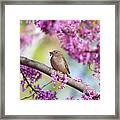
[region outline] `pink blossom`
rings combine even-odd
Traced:
[[[61,84],[62,85],[57,88],[62,89],[66,86],[65,85],[67,82],[68,81],[67,76],[65,73],[63,76],[63,78],[62,78],[58,76],[57,72],[54,71],[53,73],[52,71],[51,78],[52,76],[51,80],[53,83],[53,87],[55,87],[57,82],[60,82]]]

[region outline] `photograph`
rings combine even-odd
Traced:
[[[20,44],[20,81],[19,79],[20,85],[20,100],[100,100],[100,86],[102,86],[100,83],[100,20],[94,20],[96,19],[90,20],[85,19],[75,20],[45,20],[38,19],[34,20],[19,20],[20,28],[19,36]]]

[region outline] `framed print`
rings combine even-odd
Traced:
[[[120,6],[118,0],[112,1],[15,1],[2,1],[1,4],[1,65],[1,98],[0,96],[1,104],[1,118],[4,119],[66,119],[119,119],[119,53],[119,10]]]

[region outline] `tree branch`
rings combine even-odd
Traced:
[[[62,78],[64,74],[61,73],[49,67],[42,63],[35,61],[29,59],[25,57],[20,57],[20,64],[25,65],[29,67],[31,67],[40,71],[49,76],[51,76],[51,72],[52,73],[56,71],[58,75],[58,76]],[[68,82],[66,83],[67,85],[76,89],[80,91],[81,92],[82,92],[86,89],[86,85],[83,84],[83,83],[75,81],[74,79],[68,77]],[[86,94],[87,96],[87,93]]]

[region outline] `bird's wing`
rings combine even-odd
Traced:
[[[65,66],[69,74],[70,74],[70,69],[69,71],[68,65],[64,57],[63,56],[64,63],[65,61]]]

